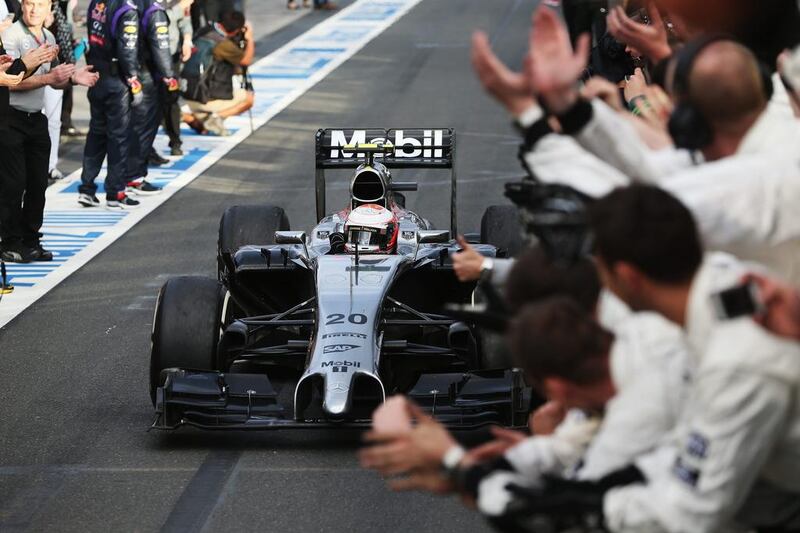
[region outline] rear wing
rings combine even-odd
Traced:
[[[326,203],[326,187],[325,170],[334,169],[355,169],[367,159],[367,153],[354,153],[353,146],[385,142],[391,143],[396,147],[393,154],[374,154],[374,158],[391,169],[436,169],[451,170],[451,235],[454,239],[457,231],[456,178],[455,158],[456,150],[456,134],[452,128],[410,128],[406,129],[348,128],[319,129],[316,134],[315,160],[316,164],[316,201],[317,221],[327,216]]]

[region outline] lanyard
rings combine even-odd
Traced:
[[[35,35],[31,31],[27,25],[23,23],[22,25],[26,33],[28,33],[35,41],[39,47],[46,43],[46,37],[44,31],[44,29],[42,29],[42,38],[41,42],[40,39]]]

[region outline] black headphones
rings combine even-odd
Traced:
[[[698,56],[711,44],[721,41],[735,41],[732,37],[726,35],[718,34],[700,38],[689,43],[678,52],[676,66],[673,81],[673,95],[679,97],[668,124],[668,129],[676,147],[694,151],[699,150],[709,145],[713,139],[713,129],[701,112],[695,108],[690,99],[690,78],[693,66]],[[759,67],[762,79],[762,86],[767,100],[771,99],[774,89],[770,70],[763,63],[759,62]]]

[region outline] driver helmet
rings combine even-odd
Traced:
[[[345,223],[345,233],[347,240],[345,247],[346,252],[355,253],[357,245],[359,253],[376,254],[392,254],[396,248],[398,236],[398,220],[392,211],[377,204],[364,204],[353,209],[349,214]]]

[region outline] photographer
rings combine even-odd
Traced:
[[[217,135],[224,136],[228,134],[223,122],[229,117],[239,115],[251,109],[254,102],[254,93],[250,87],[234,87],[235,75],[253,63],[255,49],[252,28],[240,11],[224,11],[220,21],[201,30],[195,37],[195,44],[197,51],[185,65],[182,74],[182,82],[184,86],[184,95],[192,114],[183,118],[197,133],[206,134],[210,131]]]

